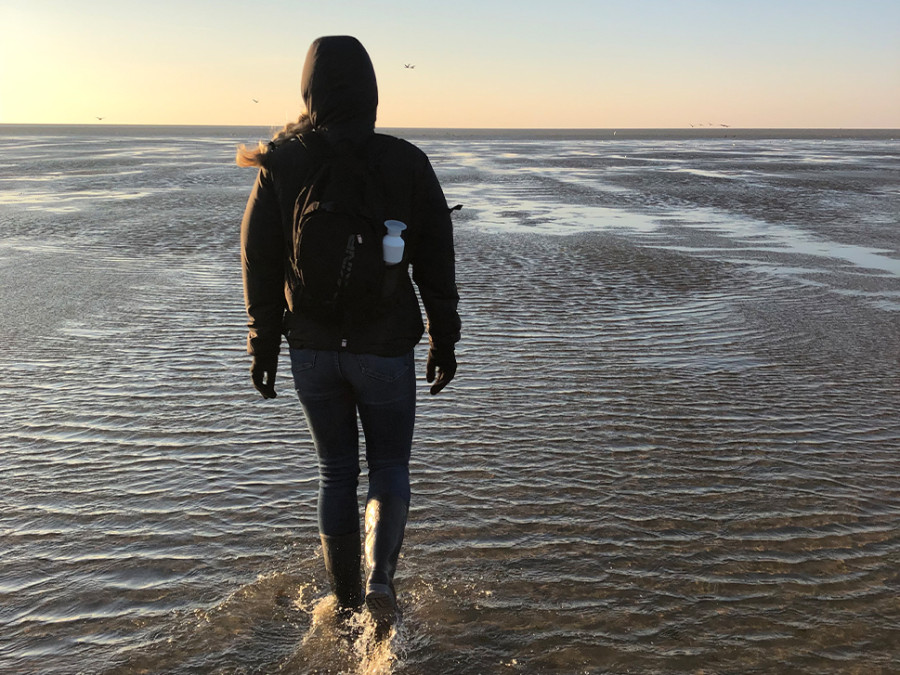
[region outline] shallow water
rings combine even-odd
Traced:
[[[283,360],[278,400],[262,401],[248,384],[238,254],[238,223],[254,173],[230,165],[234,144],[258,138],[255,129],[79,128],[0,128],[0,337],[4,345],[0,383],[0,673],[890,673],[900,660],[900,483],[900,146],[887,135],[854,138],[672,135],[407,133],[430,154],[451,204],[464,203],[455,223],[464,332],[458,377],[444,395],[429,397],[423,382],[413,464],[413,508],[398,580],[405,620],[388,643],[377,646],[368,631],[348,644],[331,623],[315,523],[315,459]]]

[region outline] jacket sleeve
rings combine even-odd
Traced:
[[[428,321],[427,329],[431,343],[443,346],[452,345],[460,340],[461,321],[457,311],[459,299],[455,278],[455,258],[452,223],[444,194],[429,162],[426,158],[416,196],[416,209],[421,228],[412,265],[413,279],[418,287]]]
[[[245,304],[248,317],[248,331],[247,349],[250,354],[264,356],[279,352],[285,311],[283,238],[278,200],[270,175],[266,169],[260,169],[244,213],[241,228],[241,257]]]

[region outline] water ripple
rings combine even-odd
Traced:
[[[0,245],[2,377],[0,381],[0,527],[5,548],[0,567],[0,669],[11,672],[357,672],[363,663],[379,672],[755,672],[888,673],[896,662],[900,612],[896,598],[900,511],[900,457],[898,280],[890,264],[874,271],[846,254],[866,250],[893,260],[898,244],[884,227],[898,194],[878,187],[897,157],[865,147],[802,147],[785,157],[777,143],[759,143],[752,152],[726,145],[570,141],[561,144],[430,141],[450,199],[468,201],[456,224],[464,328],[459,374],[445,395],[419,398],[410,524],[397,583],[404,603],[405,624],[376,663],[344,648],[327,621],[326,581],[317,549],[315,456],[282,359],[277,400],[264,403],[249,387],[235,228],[251,176],[224,169],[217,154],[231,148],[231,139],[196,140],[197,161],[184,165],[159,138],[104,142],[86,137],[83,146],[34,165],[30,176],[65,181],[83,215],[27,210],[25,201],[4,210]],[[0,166],[0,190],[44,191],[52,180],[22,182]],[[145,191],[154,197],[93,199],[91,192],[114,176],[123,195]],[[809,241],[841,244],[836,257],[797,246]],[[21,162],[44,146],[24,145],[3,161]],[[848,235],[847,213],[872,213]]]

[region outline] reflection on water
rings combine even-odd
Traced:
[[[731,141],[422,139],[458,212],[457,239],[465,331],[458,378],[441,397],[422,396],[413,465],[413,507],[398,582],[405,620],[388,642],[376,643],[363,620],[351,641],[331,621],[315,523],[315,458],[286,374],[277,400],[264,402],[248,386],[236,228],[252,175],[227,165],[236,138],[225,130],[195,138],[73,136],[60,157],[58,140],[6,141],[0,178],[2,379],[0,383],[0,532],[0,671],[53,673],[698,673],[762,672],[887,673],[896,667],[900,618],[897,590],[900,351],[897,192],[887,188],[897,164],[896,146],[887,141]],[[65,175],[57,190],[133,191],[145,198],[79,201],[80,212],[32,211],[33,188],[16,176]],[[173,146],[191,159],[179,167]]]

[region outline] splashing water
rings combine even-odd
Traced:
[[[365,610],[355,613],[346,620],[338,616],[335,598],[331,595],[317,599],[304,599],[302,589],[296,601],[297,607],[311,616],[311,625],[296,651],[284,665],[287,672],[317,663],[327,664],[327,670],[310,672],[340,673],[344,675],[390,675],[398,665],[402,665],[405,637],[402,622],[395,624],[386,635],[381,632]]]

